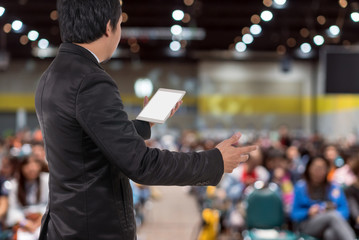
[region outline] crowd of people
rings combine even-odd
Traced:
[[[202,187],[192,187],[192,193],[197,197],[200,213],[207,209],[214,209],[219,212],[218,229],[217,235],[239,233],[246,228],[246,220],[245,202],[250,193],[260,183],[264,186],[275,185],[282,201],[286,219],[285,228],[295,231],[299,231],[319,239],[355,239],[355,235],[359,233],[359,161],[358,142],[354,136],[335,142],[329,142],[317,135],[308,138],[291,136],[287,128],[283,127],[278,131],[277,139],[272,139],[267,135],[257,136],[253,134],[240,144],[255,144],[259,146],[258,150],[252,153],[247,161],[241,164],[230,174],[225,174],[221,182],[216,188]],[[41,223],[41,217],[45,211],[48,198],[48,168],[41,131],[37,129],[33,131],[26,130],[20,131],[14,135],[0,138],[0,212],[1,232],[0,239],[13,239],[26,240],[37,239]],[[205,139],[201,134],[194,131],[184,131],[178,139],[172,135],[165,135],[157,139],[147,141],[148,147],[155,147],[178,151],[200,151],[214,148],[220,139]],[[143,207],[151,196],[150,188],[132,182],[134,204],[136,212],[136,219],[138,226],[144,222]]]
[[[283,228],[298,233],[324,240],[345,239],[355,239],[359,232],[359,145],[354,135],[334,142],[329,141],[317,135],[309,137],[295,137],[290,135],[287,127],[280,127],[277,139],[271,139],[265,135],[259,136],[253,135],[252,139],[248,139],[247,144],[257,144],[260,148],[255,152],[251,153],[248,161],[241,164],[230,174],[226,174],[215,190],[203,187],[194,187],[194,192],[198,200],[201,211],[211,209],[219,211],[221,216],[219,222],[220,229],[218,233],[239,234],[247,228],[246,221],[246,200],[255,189],[269,187],[279,195],[283,204],[283,211],[285,215],[285,224]],[[206,149],[207,141],[197,142],[195,148]],[[214,142],[210,147],[216,146]]]

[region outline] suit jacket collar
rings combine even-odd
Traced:
[[[64,52],[69,53],[76,54],[88,59],[89,60],[96,64],[99,68],[103,69],[102,67],[97,60],[90,51],[78,45],[71,43],[63,43],[60,45],[59,52]]]

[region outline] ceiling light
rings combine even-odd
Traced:
[[[14,31],[18,31],[22,28],[23,24],[21,21],[17,20],[13,21],[12,26],[12,28]]]
[[[294,39],[296,38],[292,38],[292,37],[287,40],[287,45],[290,47],[295,47],[297,43],[298,42]]]
[[[359,12],[353,12],[352,14],[351,12],[351,17],[352,21],[357,22],[359,22]]]
[[[275,4],[282,6],[283,5],[286,3],[286,0],[274,0]]]
[[[11,25],[12,24],[8,23],[3,26],[3,30],[5,33],[9,33],[11,30]]]
[[[183,30],[181,26],[179,25],[173,25],[171,28],[171,33],[174,35],[179,35],[181,34]]]
[[[38,39],[39,35],[39,33],[37,31],[33,30],[29,32],[28,35],[28,39],[31,41],[36,41]]]
[[[134,83],[134,88],[136,96],[140,98],[148,97],[152,94],[153,90],[153,84],[151,80],[151,79],[146,78],[144,79],[140,79],[136,80],[135,85]]]
[[[128,21],[129,17],[127,13],[126,12],[122,12],[122,22],[125,23]]]
[[[0,17],[4,15],[3,14],[5,13],[5,8],[0,6]]]
[[[56,21],[58,18],[58,14],[57,10],[53,10],[50,14],[50,18],[54,21]]]
[[[191,15],[187,13],[185,14],[184,15],[184,16],[182,20],[183,23],[189,23],[191,20]]]
[[[252,43],[254,39],[252,35],[250,34],[245,34],[244,36],[243,34],[242,41],[246,44],[251,44]]]
[[[347,0],[339,0],[339,4],[342,8],[346,8],[348,4]]]
[[[253,24],[250,28],[250,32],[254,35],[259,35],[262,31],[262,30],[261,26],[257,24]]]
[[[186,6],[190,6],[194,4],[194,0],[184,0],[184,2]]]
[[[28,37],[26,35],[22,35],[20,38],[20,42],[22,45],[26,45],[29,41]]]
[[[175,52],[179,51],[181,48],[181,43],[178,41],[172,41],[170,44],[170,49]]]
[[[256,13],[255,15],[253,15],[252,14],[251,21],[253,24],[257,24],[260,23],[260,15],[259,17]]]
[[[184,17],[184,12],[181,10],[176,10],[174,11],[173,11],[172,15],[173,19],[177,21],[181,21]]]
[[[49,44],[49,41],[46,39],[40,39],[38,43],[38,46],[40,49],[44,49],[48,48]]]
[[[241,52],[245,52],[247,47],[245,43],[241,42],[238,42],[235,46],[236,51]]]
[[[273,3],[272,0],[263,0],[263,4],[267,7],[271,7]]]
[[[311,45],[308,43],[303,43],[300,47],[301,51],[304,53],[310,53],[312,49]]]
[[[272,20],[273,16],[272,12],[268,11],[270,10],[266,10],[262,12],[260,17],[261,17],[262,20],[267,22],[271,20]]]
[[[334,36],[336,36],[340,34],[340,28],[336,25],[332,25],[329,29],[330,34]]]
[[[316,35],[313,39],[314,43],[318,46],[320,46],[324,44],[324,37],[320,35]]]
[[[321,15],[317,17],[317,20],[320,25],[324,25],[326,22],[326,18],[323,16]]]

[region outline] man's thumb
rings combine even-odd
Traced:
[[[234,144],[238,142],[241,137],[242,136],[240,132],[235,133],[229,140],[229,143],[232,144]]]

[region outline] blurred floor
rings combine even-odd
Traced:
[[[161,193],[161,199],[154,201],[150,205],[150,209],[146,211],[145,222],[138,230],[138,240],[196,240],[196,235],[198,232],[200,222],[200,218],[195,198],[188,194],[188,188],[182,187],[156,187]]]

